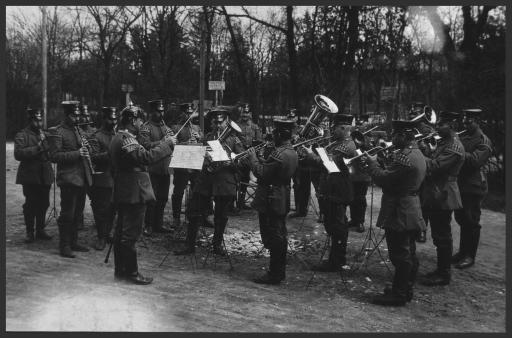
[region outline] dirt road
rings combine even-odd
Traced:
[[[477,264],[468,270],[453,270],[453,281],[449,286],[429,288],[417,285],[414,300],[404,308],[385,308],[370,304],[369,299],[390,281],[390,274],[380,256],[388,259],[384,241],[364,265],[358,257],[362,247],[375,248],[367,234],[350,233],[348,253],[349,268],[341,276],[335,273],[313,275],[307,268],[319,260],[325,237],[322,224],[317,224],[313,209],[305,219],[289,219],[287,223],[291,239],[286,282],[280,286],[259,286],[249,279],[263,272],[268,263],[266,252],[257,257],[260,247],[256,213],[251,210],[230,218],[225,238],[234,268],[231,272],[227,260],[208,258],[207,265],[202,267],[207,251],[203,249],[197,255],[197,266],[192,258],[170,256],[160,265],[168,250],[178,246],[161,235],[145,238],[139,245],[139,262],[142,272],[154,276],[155,282],[148,286],[138,286],[114,279],[112,258],[108,264],[103,263],[106,251],[99,252],[93,249],[87,253],[78,253],[75,259],[62,258],[58,254],[56,219],[51,220],[47,230],[55,237],[50,241],[25,244],[22,211],[23,197],[20,186],[14,184],[17,164],[13,157],[13,145],[8,143],[6,165],[6,331],[149,331],[242,332],[505,332],[505,214],[484,210],[482,216],[483,229]],[[430,238],[427,243],[418,245],[421,274],[435,268],[435,251]],[[86,211],[86,229],[79,232],[79,238],[90,245],[94,243],[95,231],[88,201]],[[374,188],[373,222],[379,210],[380,189]],[[459,228],[454,221],[453,226],[455,248],[459,246]],[[377,229],[372,239],[378,241],[383,233]],[[58,188],[56,208],[60,209]],[[170,204],[165,217],[170,217]]]

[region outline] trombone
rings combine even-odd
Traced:
[[[302,141],[292,145],[293,148],[296,149],[306,144],[322,141],[330,139],[333,136],[324,136],[322,130],[321,135],[311,138],[307,140]]]

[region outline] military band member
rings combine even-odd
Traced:
[[[421,283],[428,286],[441,285],[446,285],[450,283],[451,275],[451,261],[453,246],[451,227],[451,222],[453,211],[462,207],[460,194],[457,182],[457,177],[464,160],[464,148],[456,135],[452,125],[458,117],[457,113],[442,112],[438,126],[439,139],[426,158],[427,170],[426,176],[422,186],[421,195],[422,208],[426,210],[430,222],[433,241],[437,251],[437,268],[423,277]]]
[[[53,238],[45,232],[45,216],[50,203],[49,198],[50,188],[54,180],[54,173],[48,155],[48,143],[47,136],[43,130],[43,126],[41,110],[37,109],[27,108],[27,113],[29,122],[27,126],[15,135],[14,146],[14,156],[16,160],[20,161],[16,178],[16,184],[21,184],[25,198],[25,202],[23,205],[23,212],[26,229],[26,237],[25,242],[30,243],[36,239],[34,238],[48,240]],[[34,224],[35,226],[35,237],[34,234]]]
[[[351,203],[349,204],[350,208],[350,216],[349,227],[360,233],[365,232],[365,217],[367,205],[366,196],[371,180],[371,178],[366,171],[361,168],[361,163],[360,159],[356,159],[349,169],[353,190],[354,197]],[[363,124],[369,119],[367,115],[357,121],[355,130],[360,131],[357,134],[360,138],[355,137],[353,138],[357,148],[363,151],[369,150],[371,147],[369,136],[362,134],[365,128]]]
[[[459,250],[451,259],[456,268],[463,269],[474,265],[476,255],[479,243],[481,227],[480,221],[481,209],[481,204],[488,191],[488,187],[486,174],[484,167],[492,153],[492,144],[488,137],[481,130],[479,124],[479,115],[483,112],[479,109],[466,109],[461,112],[464,114],[463,123],[466,131],[460,135],[460,140],[465,150],[464,163],[460,171],[458,178],[458,183],[461,195],[462,203],[462,209],[455,211],[455,218],[461,229]]]
[[[173,183],[174,187],[171,199],[173,216],[173,224],[176,228],[180,225],[181,221],[180,217],[181,213],[182,201],[184,193],[188,183],[190,182],[191,191],[193,190],[195,182],[200,172],[199,170],[174,168],[174,174]],[[176,135],[178,144],[202,144],[203,138],[203,133],[198,126],[189,121],[181,130],[179,134]],[[174,133],[178,132],[183,125],[190,117],[194,111],[191,103],[185,103],[181,105],[182,112],[176,124],[170,125]]]
[[[257,124],[252,121],[252,114],[248,103],[243,103],[239,123],[238,123],[242,131],[241,140],[245,149],[247,149],[263,141],[261,130]],[[250,207],[245,204],[245,199],[250,178],[250,167],[242,165],[240,168],[240,188],[239,188],[237,205],[239,209],[250,209]]]
[[[60,255],[64,257],[75,258],[73,251],[86,252],[90,250],[77,242],[78,237],[77,228],[83,209],[82,199],[87,189],[92,183],[92,174],[90,164],[90,157],[87,140],[83,139],[76,125],[80,118],[79,101],[65,101],[61,103],[64,110],[65,118],[58,126],[51,128],[51,137],[49,137],[50,151],[50,157],[53,163],[57,163],[57,184],[60,188],[61,204],[60,214],[58,218]]]
[[[332,159],[336,164],[340,171],[336,173],[329,173],[322,163],[321,158],[310,149],[312,148],[307,148],[309,159],[315,161],[318,165],[322,165],[319,187],[319,201],[322,206],[322,210],[324,214],[324,226],[327,233],[331,238],[331,243],[329,256],[328,260],[324,260],[320,265],[313,267],[313,270],[323,272],[339,271],[346,263],[346,256],[348,233],[348,224],[346,216],[346,208],[353,199],[353,189],[348,167],[342,159],[354,157],[356,148],[353,140],[350,135],[351,128],[354,117],[348,114],[333,114],[332,121],[332,129],[333,140],[338,142],[332,148]]]
[[[197,180],[192,193],[192,197],[187,211],[189,222],[187,230],[186,245],[185,249],[179,251],[175,251],[175,255],[184,255],[194,253],[195,251],[196,238],[199,226],[203,225],[207,217],[209,205],[212,195],[214,202],[214,223],[213,250],[214,254],[224,256],[226,253],[223,247],[223,234],[228,221],[228,209],[233,200],[236,195],[236,184],[237,186],[236,173],[237,169],[234,163],[230,162],[215,162],[211,163],[206,159],[201,172]],[[214,125],[213,131],[207,134],[204,142],[217,139],[228,126],[229,121],[228,116],[228,111],[220,108],[214,108],[209,112],[208,116],[213,119]],[[243,149],[242,143],[233,131],[227,133],[224,139],[221,143],[228,153],[241,153]]]
[[[421,183],[424,179],[426,172],[426,162],[414,139],[416,123],[409,121],[392,120],[393,134],[392,143],[398,151],[393,157],[389,167],[382,169],[376,160],[377,155],[365,157],[369,172],[376,184],[382,187],[383,192],[380,210],[376,226],[384,228],[388,249],[389,257],[395,269],[392,287],[384,289],[384,294],[373,297],[373,303],[388,306],[402,306],[413,298],[413,289],[419,264],[416,254],[416,241],[417,233],[425,228],[425,223],[422,217],[420,202],[418,194]]]
[[[93,183],[89,191],[89,195],[97,232],[97,241],[95,245],[95,250],[103,250],[106,245],[106,240],[112,230],[115,212],[111,201],[114,181],[113,180],[111,169],[111,162],[109,152],[110,144],[115,133],[115,129],[117,122],[116,107],[103,107],[101,112],[102,114],[102,122],[101,126],[93,135],[97,148],[91,156],[92,161],[98,173],[93,176]]]
[[[426,109],[431,109],[427,105],[421,102],[416,102],[412,104],[408,115],[410,120],[416,118],[420,115],[424,113]],[[423,118],[416,121],[416,129],[420,134],[425,135],[435,132],[434,126],[428,123]],[[426,243],[426,232],[429,222],[428,211],[422,207],[422,211],[426,226],[425,230],[421,231],[418,236],[417,242],[422,243]],[[421,141],[417,143],[419,148],[425,155],[428,151],[428,146],[425,141]],[[422,197],[420,194],[420,200]]]
[[[249,150],[248,160],[252,170],[258,181],[258,185],[252,205],[258,212],[261,237],[264,247],[270,251],[270,263],[268,272],[253,281],[262,284],[278,284],[286,278],[287,232],[285,221],[290,205],[290,180],[298,165],[298,157],[290,142],[295,122],[291,120],[274,120],[273,138],[276,148],[264,162],[260,162],[256,155],[254,149]]]
[[[153,278],[143,276],[139,271],[135,244],[142,232],[144,218],[148,201],[154,201],[155,197],[146,167],[171,155],[176,139],[168,134],[156,144],[152,145],[151,149],[147,150],[137,142],[136,138],[142,123],[139,113],[136,109],[125,108],[121,113],[117,134],[112,139],[109,150],[114,180],[113,201],[116,207],[118,215],[114,238],[114,251],[115,277],[124,278],[136,284],[148,284],[152,282]]]
[[[150,177],[153,190],[155,195],[156,201],[148,204],[145,220],[146,231],[149,233],[151,231],[161,233],[170,233],[169,229],[165,228],[163,224],[165,207],[168,200],[169,189],[170,185],[170,156],[160,161],[150,164],[148,170]],[[150,150],[161,143],[159,142],[166,136],[172,136],[173,132],[163,121],[164,110],[163,101],[159,99],[157,100],[149,101],[150,107],[150,118],[140,129],[139,140],[146,150]]]

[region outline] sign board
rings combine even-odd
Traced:
[[[133,86],[128,84],[122,84],[121,87],[121,91],[124,92],[133,92]]]
[[[196,169],[201,170],[203,165],[206,148],[205,146],[191,145],[175,145],[174,149],[169,167],[173,168]]]
[[[225,81],[209,81],[208,84],[208,89],[211,90],[225,90]]]
[[[390,87],[382,86],[381,89],[380,94],[381,100],[391,100],[395,98],[398,87]]]

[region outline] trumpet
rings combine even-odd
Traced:
[[[456,135],[461,135],[467,132],[467,129],[464,129],[464,130],[457,132],[456,131]]]
[[[351,136],[353,140],[356,144],[363,144],[364,142],[364,136],[368,133],[380,127],[380,125],[377,125],[370,129],[363,132],[361,132],[358,130],[353,131],[351,134]]]
[[[268,146],[271,143],[268,141],[259,144],[255,146],[251,147],[244,151],[238,154],[236,154],[232,156],[231,157],[232,160],[235,161],[239,160],[248,156],[250,150],[253,149],[257,152]]]
[[[441,138],[438,134],[437,132],[433,132],[426,135],[424,135],[420,133],[416,134],[415,137],[416,141],[418,142],[432,138],[433,139],[437,142]]]
[[[323,141],[330,139],[333,136],[323,136],[323,130],[321,134],[321,135],[299,142],[292,145],[293,148],[296,149],[306,144]]]
[[[374,155],[381,151],[386,149],[386,148],[386,147],[379,146],[377,146],[372,148],[367,151],[363,152],[359,149],[356,149],[356,151],[357,155],[349,159],[343,158],[345,165],[349,166],[353,161],[366,155]],[[387,148],[392,147],[392,144],[389,146]],[[370,153],[375,152],[374,154],[370,154]]]

